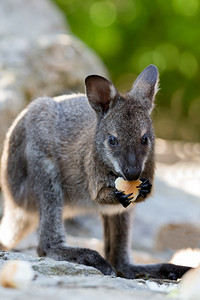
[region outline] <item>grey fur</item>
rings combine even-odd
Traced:
[[[46,255],[57,260],[65,260],[93,266],[99,269],[105,274],[114,274],[114,268],[119,275],[129,278],[134,278],[142,273],[147,273],[153,276],[166,278],[181,275],[187,270],[170,265],[135,266],[131,262],[129,251],[130,247],[130,239],[131,217],[134,205],[130,205],[126,196],[122,195],[117,196],[114,182],[118,175],[130,180],[144,177],[153,183],[154,171],[154,136],[150,114],[154,101],[158,80],[158,71],[156,67],[151,65],[144,70],[137,79],[131,91],[122,97],[112,83],[106,79],[95,75],[86,78],[86,95],[75,95],[58,97],[54,99],[46,97],[36,99],[16,119],[8,132],[5,142],[2,158],[2,168],[1,172],[2,186],[5,198],[4,214],[0,228],[0,244],[2,249],[11,249],[27,234],[36,227],[39,220],[39,239],[38,252],[40,256]],[[105,241],[105,256],[107,261],[95,251],[89,249],[73,248],[66,245],[62,219],[84,212],[99,212],[103,218]],[[115,135],[119,142],[116,148],[108,145],[108,135]],[[141,139],[144,134],[148,134],[148,141],[146,145],[141,145]],[[143,201],[147,192],[143,187],[143,191],[136,202]]]

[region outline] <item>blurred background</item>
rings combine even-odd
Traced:
[[[72,31],[77,36],[89,46],[96,51],[103,60],[109,71],[112,80],[121,91],[127,91],[130,87],[137,75],[149,64],[154,64],[159,68],[160,74],[160,91],[157,97],[157,108],[154,114],[155,123],[157,135],[162,138],[183,140],[190,141],[200,141],[200,44],[200,0],[172,0],[168,1],[158,0],[153,1],[143,0],[106,0],[101,1],[89,0],[85,1],[79,0],[53,0],[65,14]]]

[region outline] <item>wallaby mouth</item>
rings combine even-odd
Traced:
[[[128,168],[125,172],[121,172],[119,173],[111,171],[110,170],[109,175],[115,178],[116,180],[119,177],[123,178],[126,181],[134,181],[138,180],[141,174],[141,172],[140,171],[128,170]]]
[[[113,178],[116,179],[119,177],[123,177],[124,176],[120,173],[116,173],[115,171],[115,173],[112,171],[110,171],[109,174],[109,176],[115,177]]]

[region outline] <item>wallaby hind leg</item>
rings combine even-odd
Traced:
[[[37,224],[37,221],[38,217],[34,214],[35,215],[30,215],[26,213],[23,209],[12,204],[10,204],[5,206],[4,213],[3,217],[0,224],[0,250],[8,250],[13,248],[14,247],[25,237],[32,231],[34,230]]]
[[[191,268],[189,267],[180,266],[167,263],[154,264],[142,265],[137,265],[132,263],[130,252],[130,241],[131,217],[131,211],[127,211],[121,214],[109,216],[103,216],[104,231],[105,239],[105,256],[108,261],[116,270],[118,275],[127,278],[131,279],[144,277],[144,278],[148,277],[177,280],[179,278],[186,272]]]

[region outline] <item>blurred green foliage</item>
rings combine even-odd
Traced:
[[[125,91],[129,89],[137,75],[149,64],[155,64],[159,68],[160,74],[160,90],[157,97],[157,109],[154,118],[157,135],[164,138],[173,139],[181,139],[191,141],[200,141],[200,0],[156,0],[152,1],[146,0],[62,0],[52,0],[63,10],[73,33],[98,53],[105,63],[110,73],[112,80],[121,91]]]

